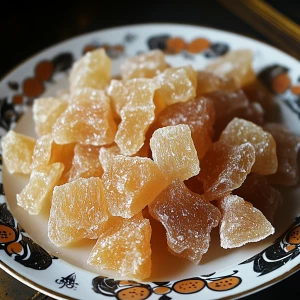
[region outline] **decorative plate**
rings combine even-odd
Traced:
[[[300,253],[299,231],[300,227],[300,186],[282,191],[284,202],[276,227],[276,233],[263,241],[246,245],[237,249],[226,250],[221,248],[217,238],[213,238],[208,252],[197,266],[167,254],[167,250],[159,246],[154,250],[152,275],[149,281],[140,283],[122,280],[113,280],[110,273],[87,267],[86,260],[93,243],[82,244],[66,249],[59,249],[50,244],[47,235],[47,220],[41,216],[30,216],[16,204],[15,196],[26,184],[28,178],[8,174],[1,161],[0,210],[0,266],[9,273],[26,284],[44,293],[60,299],[161,299],[206,299],[237,298],[257,291],[281,280],[299,269]],[[0,135],[3,136],[10,128],[24,134],[35,136],[32,117],[31,105],[35,98],[45,95],[54,95],[60,90],[67,86],[68,73],[73,62],[87,51],[100,47],[105,48],[113,63],[113,75],[117,75],[121,61],[126,57],[158,48],[165,52],[167,61],[174,66],[192,64],[196,69],[200,69],[218,57],[234,49],[252,49],[254,56],[254,68],[257,73],[267,74],[270,78],[280,69],[291,81],[290,87],[275,95],[280,111],[280,121],[296,134],[300,135],[300,82],[300,65],[297,60],[270,46],[242,36],[218,30],[194,26],[171,24],[147,24],[108,29],[74,38],[54,46],[40,53],[27,61],[6,76],[0,83]],[[163,252],[166,256],[156,256],[154,252]]]

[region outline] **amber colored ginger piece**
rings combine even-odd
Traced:
[[[248,142],[252,144],[255,150],[255,161],[252,167],[251,172],[257,173],[263,175],[267,175],[275,173],[278,167],[278,162],[276,152],[276,143],[274,139],[271,134],[265,131],[260,127],[251,122],[238,118],[234,118],[227,126],[222,133],[219,140],[225,141],[232,145],[240,145]]]
[[[151,246],[150,242],[151,236],[151,226],[148,219],[143,219],[142,214],[140,213],[129,219],[122,219],[121,221],[111,225],[109,229],[102,232],[92,250],[88,259],[88,263],[101,269],[116,270],[120,276],[128,279],[141,281],[149,277],[151,273]]]
[[[272,123],[268,123],[264,125],[263,129],[268,132],[272,135],[276,143],[276,147],[278,162],[278,168],[275,174],[267,176],[268,182],[272,184],[275,184],[287,186],[293,186],[299,183],[299,159],[300,141],[300,137],[291,132],[288,128],[281,124]]]
[[[180,125],[169,126],[157,129],[153,134],[150,140],[150,147],[152,152],[152,156],[154,161],[169,180],[172,180],[178,178],[182,180],[186,180],[189,178],[198,174],[200,170],[200,165],[196,150],[191,135],[191,131],[189,126],[184,124],[178,124]]]
[[[92,177],[90,178],[80,178],[71,182],[55,187],[53,193],[52,202],[48,224],[48,236],[51,242],[59,247],[68,245],[70,243],[86,238],[93,239],[97,239],[109,217],[103,184],[100,178],[96,177]]]
[[[102,48],[87,52],[86,54],[75,62],[72,67],[69,79],[70,91],[72,95],[77,89],[87,88],[98,89],[100,90],[103,89],[108,85],[111,78],[111,61],[103,48]]]
[[[250,242],[256,242],[261,240],[274,233],[274,229],[270,222],[265,217],[260,210],[254,208],[252,204],[235,195],[229,195],[219,200],[219,205],[222,215],[220,223],[220,237],[221,247],[226,248],[234,248],[242,246]]]
[[[53,130],[52,134],[55,142],[58,144],[66,144],[78,142],[87,145],[99,146],[112,143],[114,139],[116,131],[116,124],[112,116],[112,111],[110,105],[110,100],[106,95],[104,91],[91,89],[84,89],[76,92],[76,99],[73,100],[74,103],[70,104],[66,110],[62,113],[53,126]]]
[[[169,67],[165,59],[164,53],[160,50],[157,49],[144,53],[125,59],[120,66],[120,68],[122,79],[126,80],[134,78],[152,78],[154,77]]]
[[[223,56],[215,60],[205,68],[205,71],[212,72],[221,77],[225,76],[225,77],[234,79],[238,87],[240,88],[255,81],[256,78],[255,73],[252,67],[252,63],[253,57],[252,51],[248,49],[241,49],[237,50],[229,52]]]
[[[114,160],[114,159],[116,156],[121,154],[119,147],[115,144],[113,144],[110,146],[101,147],[99,151],[99,160],[102,167],[104,171],[107,171],[110,167]]]
[[[275,225],[275,217],[278,210],[282,204],[283,200],[280,192],[268,184],[267,178],[265,176],[252,173],[247,176],[247,177],[241,186],[237,189],[232,192],[236,195],[253,204],[253,206],[261,211],[271,224]]]
[[[12,173],[30,174],[31,170],[32,157],[36,140],[30,137],[23,134],[17,133],[11,129],[3,136],[1,141],[3,161],[9,173],[14,174]]]
[[[33,118],[35,125],[35,130],[38,136],[42,136],[48,134],[52,132],[52,128],[58,117],[66,110],[68,106],[68,102],[57,98],[49,97],[47,98],[40,98],[36,99],[33,103]]]
[[[17,196],[17,204],[29,212],[30,214],[35,215],[39,214],[43,207],[50,208],[51,202],[52,193],[54,188],[57,184],[62,174],[64,167],[63,163],[55,163],[50,165],[31,172],[29,181],[23,190]]]
[[[201,170],[197,178],[199,180],[203,183],[204,197],[209,201],[217,199],[231,193],[234,190],[240,187],[250,172],[255,160],[255,148],[249,143],[234,146],[224,142],[224,140],[213,144],[201,161]]]
[[[130,157],[119,155],[114,158],[114,161],[107,171],[104,172],[102,178],[106,191],[106,197],[110,213],[114,216],[120,216],[124,218],[130,218],[138,213],[156,197],[170,182],[163,174],[155,163],[150,158],[134,157]]]
[[[53,142],[53,138],[51,133],[44,135],[37,139],[34,148],[31,167],[32,170],[47,167],[50,163],[51,165],[51,155]]]
[[[166,230],[167,242],[170,249],[181,257],[188,259],[195,264],[199,263],[203,255],[208,251],[210,240],[210,235],[212,228],[218,225],[220,218],[220,212],[217,207],[208,202],[200,195],[191,192],[180,179],[176,179],[152,202],[149,205],[149,211],[152,216],[163,224]]]

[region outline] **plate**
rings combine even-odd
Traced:
[[[206,299],[237,298],[260,290],[281,280],[299,269],[300,257],[300,244],[290,239],[291,233],[296,233],[300,225],[299,187],[282,190],[284,204],[280,214],[275,234],[258,243],[252,243],[237,249],[227,250],[220,248],[218,238],[213,238],[209,251],[197,266],[167,254],[162,244],[156,243],[153,258],[153,271],[150,280],[146,282],[136,282],[113,279],[112,274],[88,267],[85,261],[92,243],[79,244],[67,249],[58,249],[51,245],[47,237],[47,222],[44,216],[29,216],[26,212],[16,205],[15,196],[26,185],[27,177],[9,175],[5,167],[1,165],[0,208],[0,241],[1,267],[24,283],[52,297],[62,299],[192,299]],[[300,65],[298,61],[277,49],[252,39],[231,33],[213,29],[195,26],[174,24],[144,24],[103,30],[74,38],[54,46],[36,55],[21,65],[5,77],[0,83],[1,114],[0,133],[2,137],[10,128],[20,133],[34,136],[31,106],[36,97],[53,95],[67,87],[68,74],[72,63],[88,51],[103,46],[112,60],[112,75],[117,75],[121,61],[126,57],[158,48],[165,52],[167,62],[174,66],[191,64],[197,69],[202,69],[206,65],[229,51],[237,49],[252,49],[254,56],[253,66],[257,73],[265,71],[271,76],[278,68],[287,74],[292,85],[275,98],[279,108],[279,121],[285,124],[293,132],[300,135],[300,98],[292,87],[297,85],[300,74]],[[191,46],[194,41],[199,38],[205,39],[205,46],[200,49]],[[180,48],[180,44],[185,44],[186,48]],[[161,251],[164,255],[155,255]]]

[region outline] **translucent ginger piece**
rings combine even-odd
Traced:
[[[276,143],[276,147],[278,162],[278,168],[275,174],[267,176],[268,182],[272,184],[275,184],[287,186],[293,186],[299,183],[299,162],[298,158],[300,147],[300,137],[296,135],[283,125],[274,123],[268,123],[264,125],[263,129],[268,132],[272,135]]]
[[[234,50],[229,52],[223,56],[217,59],[212,63],[207,66],[205,70],[209,72],[212,72],[221,77],[225,76],[225,77],[234,79],[238,87],[242,87],[253,82],[256,78],[252,65],[253,55],[251,50],[245,49],[238,50]]]
[[[198,96],[207,94],[215,91],[222,90],[234,91],[238,89],[238,87],[234,79],[231,78],[221,77],[213,73],[205,71],[198,71],[197,74],[197,88],[196,95]]]
[[[112,111],[110,105],[110,100],[102,90],[85,89],[80,92],[82,93],[77,93],[77,100],[67,108],[57,120],[53,126],[53,132],[52,132],[54,140],[57,144],[67,144],[76,142],[98,146],[113,143],[116,131],[116,124],[112,116]]]
[[[219,141],[221,142],[214,143],[201,161],[201,170],[197,178],[199,180],[203,183],[204,197],[209,201],[217,199],[231,193],[231,191],[240,187],[250,172],[255,160],[255,148],[249,143],[235,146]]]
[[[56,186],[62,174],[64,167],[62,163],[55,163],[50,165],[31,172],[30,178],[28,183],[25,187],[20,194],[17,194],[17,204],[27,210],[30,214],[35,215],[39,214],[43,207],[50,208],[52,192],[53,192],[54,186]]]
[[[274,174],[278,168],[278,164],[276,152],[276,143],[274,139],[271,134],[265,131],[260,127],[251,122],[238,118],[234,118],[227,126],[221,134],[220,139],[225,141],[232,145],[240,145],[248,142],[252,144],[255,150],[255,161],[253,166],[251,172],[257,173],[263,175]]]
[[[71,182],[55,187],[53,192],[52,203],[48,225],[48,234],[50,241],[59,247],[68,245],[69,243],[77,241],[84,238],[97,239],[101,232],[105,223],[109,217],[105,196],[104,187],[100,178],[96,177],[89,178],[80,178]]]
[[[124,218],[130,218],[139,212],[155,198],[169,183],[168,181],[155,163],[150,158],[134,157],[130,157],[119,155],[114,158],[114,161],[107,171],[105,171],[102,177],[103,182],[106,189],[106,195],[109,211],[114,216],[120,216]]]
[[[33,105],[33,118],[34,120],[36,133],[40,136],[51,133],[52,132],[52,128],[58,117],[66,110],[68,106],[68,102],[61,99],[48,97],[49,98],[39,98],[34,100]]]
[[[8,170],[10,174],[17,173],[26,174],[30,174],[31,170],[32,157],[36,140],[30,137],[16,132],[10,129],[3,137],[1,141],[3,161]]]
[[[87,52],[83,57],[82,57],[73,64],[71,72],[69,81],[70,85],[70,90],[72,95],[77,89],[88,88],[99,89],[99,90],[103,89],[108,85],[111,78],[111,60],[106,54],[105,50],[102,48]]]
[[[74,155],[69,175],[69,182],[78,178],[101,177],[103,174],[103,169],[100,163],[99,158],[99,153],[100,147],[89,145],[76,144],[74,151]]]
[[[44,135],[37,139],[34,148],[34,152],[33,152],[31,168],[32,170],[47,167],[51,162],[51,154],[52,150],[53,138],[51,133]]]
[[[188,125],[180,124],[179,125],[169,126],[157,129],[153,134],[150,140],[150,146],[153,159],[160,169],[170,180],[178,178],[182,180],[186,180],[189,178],[198,174],[200,170],[200,165],[196,150],[191,135],[191,131]]]
[[[236,117],[249,121],[256,124],[257,125],[261,126],[264,124],[265,120],[265,112],[263,108],[260,103],[256,102],[249,102],[248,108],[240,110],[241,111],[237,112]]]
[[[151,273],[151,246],[150,242],[151,236],[151,226],[148,219],[143,219],[142,214],[140,213],[129,219],[122,219],[121,227],[118,223],[116,226],[112,225],[109,230],[104,231],[99,237],[88,258],[88,264],[104,269],[116,270],[120,276],[128,279],[141,281],[149,277]]]
[[[154,77],[161,72],[168,68],[168,65],[165,60],[164,54],[161,50],[154,50],[144,53],[125,59],[121,65],[120,68],[122,79],[126,80],[134,78],[150,78]]]
[[[198,97],[185,102],[181,102],[170,105],[165,108],[157,117],[153,125],[158,128],[174,125],[183,124],[189,125],[193,141],[198,154],[199,159],[202,158],[212,143],[213,130],[213,126],[215,119],[215,111],[213,103],[209,98],[203,97]]]
[[[220,218],[220,212],[217,207],[216,207],[207,201],[201,196],[188,190],[188,189],[181,180],[177,179],[172,182],[154,201],[149,204],[149,211],[152,216],[163,224],[166,230],[167,240],[167,244],[171,250],[180,256],[190,260],[195,264],[199,263],[204,253],[206,253],[209,247],[211,230],[218,225]]]
[[[269,185],[266,177],[258,174],[253,173],[248,175],[246,179],[243,183],[238,189],[233,191],[233,194],[237,195],[247,201],[253,204],[254,207],[260,210],[273,226],[275,222],[275,216],[283,201],[281,194],[279,191]]]
[[[116,156],[121,154],[120,149],[116,144],[113,144],[113,145],[105,147],[101,147],[99,151],[99,160],[104,171],[108,171]]]
[[[252,206],[252,204],[235,195],[230,195],[219,200],[219,203],[222,216],[220,223],[220,237],[221,247],[226,248],[234,248],[242,246],[250,242],[256,242],[261,240],[274,233],[275,230],[271,224],[260,211]]]

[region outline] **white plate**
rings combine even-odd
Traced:
[[[15,196],[23,188],[27,181],[26,177],[9,175],[4,167],[0,175],[5,191],[5,196],[1,187],[0,206],[0,243],[1,267],[23,282],[55,298],[96,299],[108,299],[112,297],[121,299],[147,299],[214,299],[243,296],[257,291],[284,278],[297,270],[300,262],[300,244],[290,244],[288,234],[300,225],[298,217],[300,210],[299,198],[300,194],[300,187],[288,189],[283,193],[284,203],[274,235],[262,241],[231,250],[222,249],[217,238],[213,238],[210,248],[199,265],[195,266],[187,261],[176,258],[168,254],[165,245],[157,245],[154,250],[152,276],[148,282],[136,283],[110,279],[111,274],[88,267],[85,261],[93,243],[79,244],[69,249],[58,249],[51,245],[47,237],[47,219],[42,216],[29,216],[26,212],[16,205]],[[0,133],[1,137],[9,128],[13,128],[18,132],[35,136],[30,105],[33,99],[42,95],[55,95],[57,91],[67,86],[68,71],[73,61],[79,58],[87,48],[105,45],[113,63],[113,75],[117,75],[120,62],[126,57],[158,47],[166,50],[167,39],[180,36],[188,44],[197,37],[209,39],[211,47],[196,54],[183,51],[176,54],[166,54],[167,61],[174,66],[192,64],[196,69],[200,69],[219,55],[231,50],[245,48],[253,50],[254,56],[254,70],[259,72],[269,66],[279,64],[287,68],[292,83],[296,84],[300,74],[300,65],[298,61],[284,53],[267,45],[239,35],[213,29],[193,26],[170,24],[146,24],[109,29],[92,33],[69,40],[45,50],[24,63],[5,77],[0,84],[1,114]],[[300,116],[299,97],[293,95],[289,89],[277,99],[281,114],[281,121],[300,136]],[[224,284],[220,291],[213,290],[210,283],[218,280]],[[41,246],[51,252],[54,256],[43,250]],[[164,255],[157,255],[160,251]]]

